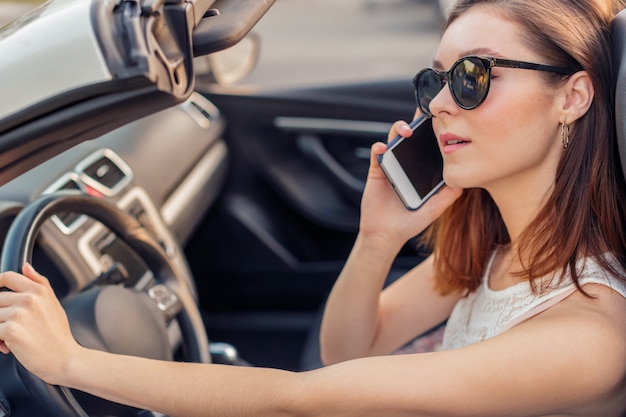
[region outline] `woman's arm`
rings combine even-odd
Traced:
[[[616,333],[589,319],[577,322],[554,315],[525,325],[493,339],[467,348],[447,352],[367,358],[346,362],[323,369],[300,374],[268,369],[162,362],[84,350],[69,362],[65,378],[59,382],[114,400],[176,416],[357,416],[459,416],[478,415],[482,417],[566,415],[594,415],[611,416],[610,410],[622,407],[618,391],[623,394],[624,360],[626,356],[623,331]]]
[[[413,212],[406,209],[398,197],[378,164],[377,156],[385,151],[386,145],[377,142],[372,147],[368,177],[361,206],[360,230],[351,253],[328,299],[321,328],[320,341],[322,361],[327,364],[372,355],[389,353],[414,337],[444,320],[450,312],[454,298],[442,298],[434,290],[434,274],[431,260],[419,266],[401,279],[381,299],[381,291],[394,259],[401,248],[408,240],[421,232],[441,214],[460,194],[461,190],[444,187],[421,208]],[[413,133],[405,122],[396,122],[390,132],[390,138],[399,134],[408,137]]]
[[[454,416],[500,417],[505,416],[622,416],[624,412],[626,365],[626,301],[620,296],[605,287],[595,292],[599,297],[594,301],[578,293],[541,314],[492,339],[467,347],[450,351],[411,355],[400,355],[359,359],[327,367],[308,375],[307,392],[315,393],[303,408],[318,406],[317,415]]]
[[[461,349],[426,354],[387,356],[359,359],[305,373],[296,373],[269,369],[169,362],[117,355],[81,348],[71,337],[66,318],[46,280],[27,267],[24,271],[31,279],[14,273],[0,274],[0,286],[7,286],[15,292],[0,294],[0,336],[22,364],[47,382],[71,387],[113,400],[175,416],[354,416],[434,416],[543,416],[547,415],[618,416],[623,404],[626,367],[626,300],[606,287],[591,284],[584,287],[597,297],[591,300],[577,293],[541,314],[492,339]]]
[[[427,259],[381,292],[382,285],[388,270],[378,270],[382,262],[375,251],[368,253],[367,249],[362,249],[358,240],[349,260],[334,287],[328,300],[320,334],[320,343],[323,363],[330,364],[361,357],[389,354],[420,334],[443,322],[449,315],[460,294],[441,296],[435,289],[435,276],[432,256]]]

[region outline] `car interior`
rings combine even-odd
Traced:
[[[249,89],[205,81],[216,74],[187,74],[196,78],[195,89],[176,103],[166,99],[147,106],[154,97],[131,104],[146,107],[135,112],[116,111],[104,125],[55,145],[40,146],[31,140],[42,130],[25,131],[23,120],[0,121],[0,241],[3,245],[1,270],[19,269],[26,259],[50,279],[56,294],[64,303],[79,342],[97,348],[171,360],[211,361],[241,366],[264,366],[299,371],[321,367],[317,337],[323,304],[350,251],[358,229],[360,197],[368,169],[370,144],[385,138],[393,120],[411,120],[415,106],[414,92],[409,79],[283,89]],[[131,416],[149,412],[119,406],[61,387],[51,387],[31,375],[9,356],[0,358],[0,416]],[[626,13],[621,12],[612,26],[616,72],[616,119],[622,167],[626,167]],[[391,280],[423,260],[428,253],[411,239],[398,256],[389,275]],[[130,318],[156,314],[167,317],[160,327],[134,326]],[[42,111],[26,121],[33,124],[48,116]],[[85,117],[83,124],[96,123],[98,116]],[[36,145],[18,145],[24,138]],[[207,50],[218,47],[207,40]],[[66,126],[62,123],[55,125],[61,132]],[[264,12],[255,12],[257,21]]]

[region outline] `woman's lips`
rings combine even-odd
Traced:
[[[440,136],[440,141],[443,153],[447,154],[453,152],[458,149],[462,148],[470,144],[472,142],[469,140],[449,133],[445,133]]]

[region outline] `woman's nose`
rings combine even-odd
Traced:
[[[455,114],[460,108],[456,104],[451,94],[448,81],[435,97],[433,97],[429,104],[429,109],[432,115],[436,117],[440,114],[444,113]]]

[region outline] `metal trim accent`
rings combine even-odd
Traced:
[[[73,172],[67,172],[55,181],[42,192],[42,195],[50,194],[59,190],[66,184],[71,181],[75,182],[78,186],[80,190],[84,192],[84,187],[77,173]],[[62,222],[62,221],[58,215],[54,215],[50,219],[55,226],[65,235],[71,235],[81,226],[87,221],[88,217],[85,215],[81,215],[74,220],[69,226]]]
[[[318,118],[294,117],[285,117],[281,116],[274,119],[274,125],[278,128],[287,131],[327,133],[354,133],[381,136],[385,136],[389,133],[392,123],[366,121]]]
[[[88,186],[102,193],[103,195],[111,197],[117,194],[127,186],[133,180],[133,170],[126,164],[124,160],[113,151],[107,148],[103,148],[96,151],[84,159],[76,165],[75,170],[81,180]],[[102,157],[105,157],[112,161],[124,174],[124,178],[114,187],[110,188],[89,176],[84,171],[87,167]]]

